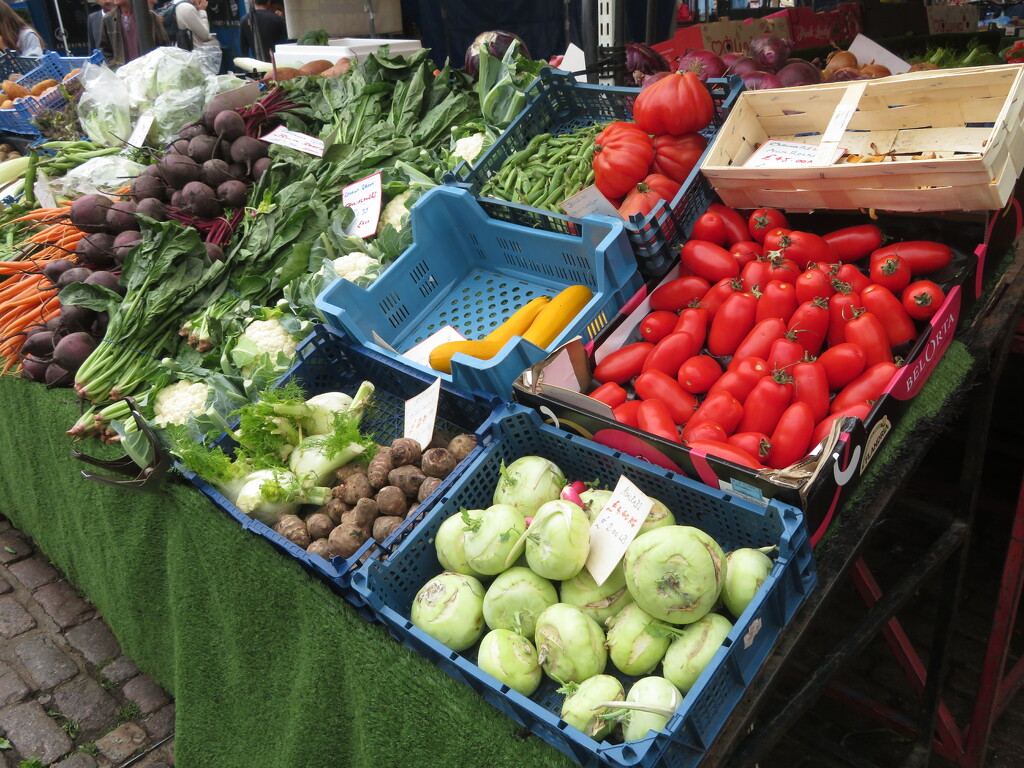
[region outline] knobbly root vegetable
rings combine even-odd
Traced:
[[[441,484],[441,479],[434,477],[427,477],[421,484],[418,490],[416,498],[418,502],[424,502]]]
[[[477,444],[475,435],[467,434],[463,434],[453,438],[448,445],[448,449],[453,456],[456,462],[460,462],[468,457]]]
[[[380,448],[368,464],[366,472],[370,486],[375,491],[389,484],[389,474],[394,468],[390,448]]]
[[[344,483],[344,491],[341,497],[342,501],[351,506],[355,506],[361,499],[372,497],[373,493],[368,479],[365,474],[353,474],[346,479]]]
[[[389,485],[380,489],[376,496],[376,502],[381,514],[387,516],[397,516],[404,517],[408,509],[408,503],[405,492],[399,486]]]
[[[327,513],[317,512],[310,515],[306,518],[306,527],[310,536],[314,539],[322,539],[328,537],[336,524]]]
[[[306,549],[307,553],[320,556],[329,561],[336,556],[340,556],[341,548],[335,543],[326,538],[321,538],[313,541]]]
[[[380,513],[380,509],[376,500],[371,498],[360,498],[351,510],[342,515],[342,522],[351,521],[362,527],[369,528]]]
[[[416,514],[421,504],[417,502],[410,505],[405,515],[406,519],[408,519]]]
[[[377,518],[374,522],[372,531],[373,537],[376,541],[381,542],[385,541],[401,524],[405,518],[400,516],[383,515]]]
[[[444,478],[448,476],[455,468],[457,461],[452,453],[444,448],[433,448],[424,453],[421,460],[421,466],[423,474],[429,477]]]
[[[274,526],[274,530],[296,545],[304,549],[309,546],[312,540],[306,525],[297,515],[291,514],[285,514],[280,517]]]
[[[343,484],[351,475],[365,474],[363,467],[357,463],[353,462],[342,466],[336,471],[335,475],[337,482]]]
[[[419,462],[422,454],[421,447],[417,441],[407,438],[397,438],[392,442],[391,451],[392,461],[396,467]]]
[[[403,465],[391,470],[388,474],[388,485],[398,487],[403,494],[411,498],[416,498],[420,487],[426,478],[419,468],[410,464],[408,465]]]
[[[369,538],[368,530],[353,523],[346,521],[334,528],[328,537],[329,541],[338,547],[338,556],[346,558],[352,557]]]
[[[350,511],[350,507],[339,499],[332,499],[321,509],[330,519],[336,525],[340,524],[342,517],[344,513]]]

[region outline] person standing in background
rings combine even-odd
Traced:
[[[98,9],[90,13],[87,20],[88,46],[90,53],[99,48],[102,23],[102,19],[111,12],[114,6],[114,0],[98,0]]]
[[[131,0],[115,0],[114,9],[102,19],[101,26],[100,49],[109,65],[120,65],[132,60],[149,51],[141,49]],[[171,45],[162,23],[158,16],[150,10],[152,36],[154,47]]]
[[[36,30],[29,25],[8,5],[0,0],[0,49],[7,49],[16,51],[18,56],[29,58],[38,58],[42,56],[44,46],[41,38]]]
[[[240,39],[242,50],[260,61],[270,61],[270,53],[276,45],[284,43],[288,40],[287,27],[284,18],[270,10],[270,0],[253,0],[254,9],[241,21]]]
[[[179,32],[177,41],[173,41],[177,46],[186,50],[191,50],[198,44],[209,42],[212,38],[207,15],[208,0],[179,0],[175,4],[174,11]]]

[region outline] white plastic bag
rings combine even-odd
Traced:
[[[57,195],[63,197],[78,197],[82,195],[94,193],[112,194],[131,183],[133,179],[145,170],[145,166],[120,155],[92,158],[61,177],[49,180],[50,188]]]
[[[132,119],[127,91],[123,83],[115,73],[105,66],[87,63],[81,76],[84,88],[77,107],[81,127],[90,140],[105,146],[120,146],[129,138],[132,128]]]

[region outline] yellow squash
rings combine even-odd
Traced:
[[[436,370],[446,373],[451,373],[451,359],[454,354],[461,353],[483,360],[492,359],[512,337],[523,335],[531,326],[535,319],[550,301],[548,297],[538,297],[529,302],[514,313],[503,323],[496,328],[482,340],[472,340],[449,342],[432,349],[429,360],[430,366]]]
[[[576,317],[591,300],[593,296],[591,289],[584,285],[574,285],[562,291],[546,305],[523,336],[524,339],[544,349],[551,345],[558,336]]]

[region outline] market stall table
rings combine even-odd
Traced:
[[[571,761],[483,702],[475,693],[392,640],[294,562],[244,530],[189,486],[168,481],[156,496],[114,489],[81,480],[65,432],[79,413],[73,395],[4,376],[0,386],[8,426],[0,434],[0,489],[6,502],[3,511],[92,599],[120,640],[127,655],[176,697],[176,759],[184,766],[448,766],[467,763],[491,766],[568,766]],[[780,644],[704,761],[707,766],[752,764],[791,721],[788,713],[756,730],[751,740],[741,743],[781,670],[842,574],[847,572],[912,461],[928,440],[919,427],[895,432],[863,478],[862,493],[844,508],[836,535],[819,546],[820,587],[780,640]],[[988,297],[941,362],[902,424],[944,423],[964,400],[965,384],[981,374],[1019,311],[1024,291],[1024,249],[1019,247],[999,289]],[[883,596],[865,631],[880,628],[911,587]],[[846,656],[841,655],[810,679],[803,706]],[[966,523],[961,522],[942,540],[953,553]]]

